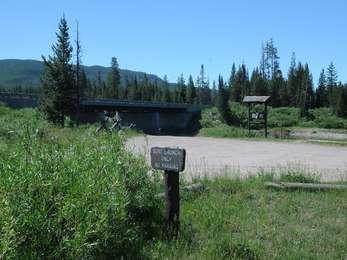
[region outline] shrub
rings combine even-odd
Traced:
[[[232,121],[232,125],[237,126],[247,127],[248,117],[248,107],[240,103],[235,102],[231,102],[230,104],[230,108]]]
[[[222,117],[220,113],[216,107],[211,107],[213,108],[204,109],[201,114],[201,118],[200,123],[202,128],[205,128],[216,127],[224,125]]]
[[[321,128],[336,129],[343,128],[347,128],[347,120],[344,119],[336,116],[330,108],[317,108],[319,109],[315,109],[309,110],[309,113],[316,125]]]
[[[280,126],[287,127],[297,126],[300,120],[300,109],[292,107],[288,107],[272,108],[270,107],[268,114],[268,125],[271,127],[282,127]]]

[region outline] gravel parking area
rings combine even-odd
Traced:
[[[281,173],[291,171],[299,171],[306,174],[311,174],[318,175],[322,181],[347,181],[347,147],[331,146],[305,143],[301,142],[284,142],[262,141],[198,137],[151,136],[133,137],[127,141],[127,148],[138,154],[145,155],[149,161],[149,152],[150,148],[155,146],[164,147],[176,147],[185,148],[187,153],[186,170],[183,174],[186,179],[205,176],[211,177],[221,175],[234,176],[245,176],[258,173],[262,171],[267,172]]]

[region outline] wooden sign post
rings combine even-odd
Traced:
[[[154,147],[151,150],[151,164],[154,169],[160,170],[164,170],[165,184],[166,208],[166,229],[168,237],[177,236],[179,229],[180,222],[179,221],[180,202],[179,185],[179,172],[184,171],[185,165],[185,161],[186,153],[184,149],[172,148],[164,147],[166,148]]]

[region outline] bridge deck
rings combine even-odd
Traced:
[[[183,104],[170,103],[162,102],[140,101],[117,100],[113,99],[101,99],[83,99],[81,102],[81,108],[104,109],[129,109],[134,110],[132,109],[149,110],[156,110],[169,111],[167,110],[176,111],[184,111],[188,109],[191,105]]]

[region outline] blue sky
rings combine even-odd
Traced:
[[[198,76],[200,64],[205,64],[210,80],[217,79],[219,73],[228,78],[233,61],[237,64],[244,62],[250,69],[259,64],[262,43],[272,37],[279,52],[281,69],[286,75],[292,52],[296,52],[297,61],[308,62],[316,83],[321,69],[333,61],[338,71],[339,80],[347,83],[347,2],[343,0],[320,1],[308,0],[293,0],[289,1],[271,0],[256,1],[246,0],[240,1],[224,0],[204,1],[192,0],[188,1],[178,0],[174,1],[144,0],[111,1],[99,0],[62,0],[58,1],[36,0],[26,1],[0,0],[0,33],[1,37],[0,50],[0,59],[11,58],[40,59],[41,55],[47,55],[51,52],[50,47],[55,40],[55,33],[60,17],[65,14],[71,28],[71,36],[75,37],[75,21],[79,20],[80,32],[83,49],[83,64],[88,65],[101,65],[108,66],[112,56],[117,57],[121,68],[144,71],[162,76],[167,75],[170,81],[175,81],[180,74]]]

